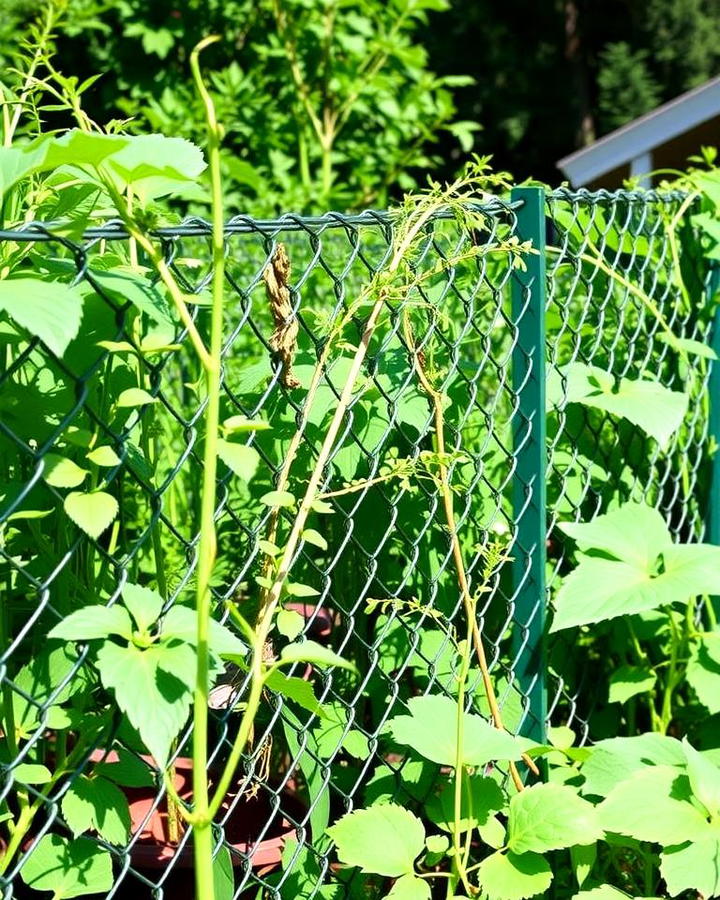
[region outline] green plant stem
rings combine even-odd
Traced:
[[[196,596],[196,645],[197,661],[193,708],[193,794],[194,824],[193,828],[196,892],[196,900],[214,900],[212,816],[210,812],[208,773],[208,706],[210,661],[209,638],[212,598],[210,586],[217,550],[217,542],[214,517],[215,513],[217,461],[221,383],[221,369],[224,299],[224,229],[222,179],[220,165],[220,147],[221,133],[216,118],[214,104],[204,85],[199,65],[199,53],[218,38],[212,37],[201,41],[192,51],[190,64],[196,87],[205,107],[207,125],[212,209],[212,259],[213,271],[209,358],[205,360],[206,390],[205,431]]]
[[[681,638],[671,610],[668,615],[670,625],[671,635],[669,669],[667,674],[664,688],[660,723],[663,735],[666,733],[672,719],[672,701],[673,695],[677,682],[677,674],[678,654]]]

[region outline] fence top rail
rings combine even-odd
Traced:
[[[393,210],[377,210],[369,209],[358,213],[345,213],[330,211],[321,215],[307,216],[289,212],[274,218],[258,218],[244,214],[234,216],[227,221],[224,232],[228,236],[251,233],[273,236],[281,233],[306,231],[310,233],[335,228],[353,228],[363,226],[389,227],[394,219]],[[593,191],[584,188],[576,189],[562,187],[546,191],[546,200],[575,203],[600,204],[623,202],[664,205],[681,202],[688,196],[684,191],[624,190],[611,191],[604,189]],[[0,241],[31,242],[59,242],[71,245],[76,242],[68,237],[61,224],[32,221],[12,229],[0,229]],[[150,233],[159,240],[168,241],[181,238],[211,236],[212,224],[202,217],[192,216],[175,225],[152,229]],[[83,242],[128,240],[129,234],[121,220],[111,219],[101,225],[86,229],[81,238]],[[516,210],[524,201],[513,202],[497,197],[475,206],[476,211],[491,216],[496,216]],[[440,211],[435,215],[437,219],[452,218],[452,211]]]
[[[660,191],[652,189],[620,189],[612,191],[605,189],[592,190],[585,188],[574,189],[567,187],[560,187],[546,192],[546,199],[554,201],[564,201],[573,203],[604,204],[615,202],[625,202],[663,205],[676,203],[684,201],[688,196],[687,192],[679,190],[665,191]]]

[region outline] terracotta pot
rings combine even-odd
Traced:
[[[261,796],[242,798],[233,811],[225,827],[226,840],[235,853],[231,853],[234,865],[238,865],[251,854],[252,868],[266,873],[280,863],[284,841],[295,836],[295,828],[281,813],[274,812],[270,804]],[[145,869],[165,868],[170,860],[178,857],[175,864],[187,868],[193,866],[191,841],[185,842],[180,849],[169,841],[166,797],[155,810],[156,788],[152,786],[144,788],[126,788],[125,792],[129,802],[132,834],[137,837],[129,850],[133,864]],[[180,757],[174,762],[174,786],[182,800],[192,800],[192,762],[190,758]],[[291,796],[285,796],[284,803],[302,815],[302,806]],[[257,835],[263,831],[268,820],[274,816],[271,825],[263,839],[258,842]],[[231,794],[220,809],[226,813],[235,798]],[[112,761],[112,752],[107,761]]]

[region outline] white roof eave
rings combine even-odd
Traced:
[[[559,160],[557,164],[574,186],[581,186],[610,171],[621,166],[720,114],[720,76],[661,106],[647,114],[607,135],[594,143]]]

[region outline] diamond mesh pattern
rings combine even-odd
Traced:
[[[234,858],[236,896],[343,897],[359,892],[351,873],[335,871],[325,827],[345,812],[384,796],[410,806],[431,792],[436,767],[412,764],[390,743],[385,726],[411,695],[454,691],[453,640],[462,612],[433,458],[434,410],[414,371],[410,341],[444,402],[444,432],[457,528],[472,589],[482,586],[486,548],[499,542],[519,566],[502,565],[482,595],[479,618],[507,728],[527,734],[536,716],[514,673],[524,655],[538,652],[516,621],[517,574],[530,551],[516,542],[517,504],[512,488],[523,447],[512,361],[520,324],[512,314],[510,256],[494,249],[518,233],[515,206],[497,201],[482,209],[487,230],[469,234],[441,215],[432,222],[415,259],[421,285],[402,309],[389,304],[372,342],[338,440],[324,474],[323,497],[335,514],[312,519],[328,547],[301,544],[292,578],[316,588],[318,596],[296,603],[306,633],[356,663],[359,674],[297,666],[294,674],[309,681],[328,714],[321,718],[268,691],[237,782],[216,823]],[[36,225],[0,237],[18,244],[26,270],[49,272],[82,285],[86,296],[81,336],[59,360],[42,342],[0,331],[4,357],[0,375],[0,571],[4,594],[0,678],[6,723],[14,719],[14,735],[3,739],[2,809],[33,811],[27,834],[6,858],[0,882],[8,897],[33,896],[18,874],[46,833],[70,837],[62,802],[71,784],[112,764],[111,748],[129,768],[144,750],[97,683],[81,682],[88,650],[53,663],[51,677],[27,666],[43,650],[49,629],[72,610],[97,601],[114,603],[126,581],[152,584],[173,605],[192,588],[197,558],[203,407],[198,368],[180,333],[164,333],[113,285],[107,270],[126,261],[127,238],[113,223],[74,242]],[[548,499],[549,597],[567,563],[556,522],[589,517],[606,507],[606,485],[596,478],[597,451],[610,469],[632,449],[632,471],[621,474],[629,497],[644,497],[661,509],[678,535],[700,539],[703,535],[701,477],[707,462],[707,362],[681,367],[645,303],[591,260],[598,257],[647,295],[679,336],[704,340],[709,329],[699,300],[688,306],[671,277],[674,258],[662,222],[681,202],[675,197],[554,193],[547,196],[547,379],[560,385],[548,410]],[[258,500],[272,488],[301,414],[313,369],[331,330],[388,254],[393,224],[387,215],[370,212],[355,216],[236,218],[227,225],[227,312],[222,414],[264,418],[272,428],[246,436],[262,461],[248,485],[221,464],[216,514],[219,562],[213,582],[218,614],[231,596],[250,609],[257,603],[261,550],[271,514]],[[692,396],[685,425],[664,449],[628,423],[567,399],[566,366],[577,362],[603,367],[618,377],[651,376]],[[160,774],[152,787],[123,786],[131,801],[144,800],[145,819],[124,847],[100,841],[113,855],[114,888],[104,896],[190,896],[189,832],[161,853],[141,834],[154,809],[167,810]],[[96,539],[82,532],[63,511],[67,489],[46,482],[54,454],[82,462],[89,432],[94,446],[111,446],[118,461],[87,477],[117,500],[119,515]],[[547,678],[552,716],[587,735],[594,702],[581,641],[553,642]],[[363,322],[358,315],[343,329],[314,401],[290,487],[299,495],[343,386]],[[201,334],[208,329],[209,225],[194,219],[156,233],[167,260],[197,300],[194,310]],[[281,242],[291,262],[291,299],[299,327],[293,372],[301,386],[285,387],[283,366],[269,345],[274,325],[262,277]],[[226,756],[234,736],[244,684],[229,668],[213,703],[211,773]],[[188,788],[188,730],[177,743],[176,777]],[[154,401],[127,408],[116,401],[122,391],[141,387]],[[477,710],[488,713],[478,670],[472,669],[469,694]],[[26,763],[49,765],[50,781],[24,785]],[[71,713],[83,691],[91,692],[93,711],[79,725]]]

